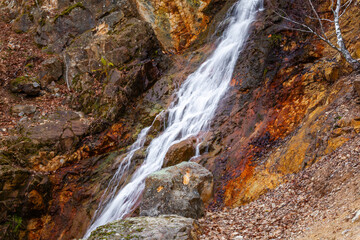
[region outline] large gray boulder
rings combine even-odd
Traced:
[[[94,230],[88,240],[102,239],[107,240],[139,239],[137,240],[144,239],[148,240],[152,239],[161,240],[168,240],[172,239],[181,240],[197,240],[201,232],[198,224],[196,220],[173,215],[166,215],[158,217],[142,217],[128,218],[124,220],[116,221],[100,227]]]
[[[204,216],[204,210],[205,206],[211,199],[213,192],[213,174],[197,163],[191,162],[183,162],[178,165],[166,168],[152,174],[146,179],[146,184],[145,189],[140,207],[140,216],[158,216],[164,214],[174,214],[197,219]]]

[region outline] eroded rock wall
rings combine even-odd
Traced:
[[[148,0],[136,0],[138,10],[140,14],[145,20],[151,24],[158,38],[166,50],[171,51],[179,51],[185,49],[191,45],[191,43],[195,41],[201,33],[205,31],[213,16],[210,13],[215,4],[224,4],[225,1],[207,0],[180,0],[170,1]],[[221,7],[217,9],[220,10]]]
[[[229,206],[233,207],[250,202],[268,190],[276,187],[281,183],[284,175],[298,172],[335,150],[359,132],[359,115],[358,96],[352,85],[357,73],[348,76],[352,70],[342,57],[328,46],[311,35],[305,35],[295,31],[288,31],[285,27],[286,22],[271,13],[271,8],[263,13],[261,20],[254,24],[254,31],[246,48],[240,56],[227,97],[221,105],[212,125],[213,132],[209,136],[208,145],[204,143],[203,149],[211,149],[198,160],[214,172],[217,198],[213,206]],[[342,25],[352,53],[355,55],[358,48],[358,38],[359,28],[355,27],[360,12],[358,6],[353,6],[343,20]],[[329,34],[333,31],[329,25]]]

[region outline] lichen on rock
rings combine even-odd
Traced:
[[[164,215],[157,217],[142,217],[128,218],[125,220],[120,220],[100,227],[93,231],[88,240],[103,239],[139,239],[148,240],[152,239],[165,240],[171,239],[178,240],[198,240],[201,232],[196,220],[174,215]]]
[[[205,206],[210,202],[213,192],[213,181],[211,173],[200,165],[192,162],[182,162],[181,164],[166,168],[154,173],[147,177],[142,201],[140,205],[140,216],[156,216],[164,214],[175,214],[186,217],[195,218],[203,217]]]

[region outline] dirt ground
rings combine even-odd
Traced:
[[[0,119],[0,137],[8,135],[14,128],[19,120],[34,116],[21,116],[11,113],[11,108],[16,105],[32,105],[37,107],[37,111],[33,114],[38,115],[45,115],[61,107],[62,109],[66,108],[64,101],[66,98],[65,96],[68,90],[65,85],[56,83],[55,88],[59,89],[56,94],[46,91],[42,91],[40,96],[36,97],[26,97],[21,94],[14,94],[10,92],[8,84],[11,80],[21,76],[28,76],[35,77],[37,76],[41,66],[41,62],[52,56],[45,53],[35,44],[31,33],[16,33],[12,28],[11,24],[7,23],[2,11],[0,13],[0,27],[1,31],[0,38]]]

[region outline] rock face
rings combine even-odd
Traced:
[[[360,96],[360,78],[356,79],[355,79],[354,83],[353,81],[354,88],[358,95]]]
[[[50,196],[51,182],[46,174],[32,172],[26,169],[15,166],[13,162],[4,156],[0,154],[0,208],[1,212],[0,217],[0,239],[18,239],[19,229],[20,225],[24,224],[23,217],[30,215],[34,217],[39,216],[46,210]],[[24,214],[18,214],[22,212]]]
[[[198,240],[201,231],[196,220],[173,215],[165,215],[157,217],[144,217],[128,218],[125,220],[117,221],[100,227],[93,232],[89,238],[89,240],[104,239],[112,240],[119,239],[117,240],[126,239],[138,239],[151,240],[149,239],[167,240],[171,239],[178,240]]]
[[[165,49],[178,51],[183,49],[189,47],[192,42],[198,38],[199,34],[205,30],[211,19],[210,13],[215,1],[217,3],[224,1],[208,0],[180,0],[172,1],[164,0],[166,1],[146,0],[136,0],[137,6],[140,14],[145,20],[151,24],[158,38],[164,47]]]
[[[122,111],[125,106],[132,100],[137,97],[156,82],[164,68],[160,61],[163,60],[161,51],[159,45],[151,28],[147,23],[135,18],[127,19],[123,17],[120,23],[115,26],[111,32],[108,25],[103,25],[105,28],[94,33],[91,32],[84,34],[72,43],[65,53],[66,72],[65,77],[70,88],[75,90],[76,94],[73,95],[72,106],[87,113],[92,113],[99,117],[105,118],[113,121]],[[94,89],[93,82],[96,78],[98,87]]]
[[[213,184],[212,175],[209,171],[198,164],[191,162],[184,162],[175,166],[163,169],[162,170],[152,174],[146,179],[146,184],[145,189],[140,207],[140,216],[158,216],[164,214],[175,214],[181,216],[193,218],[198,218],[204,216],[204,206],[208,203],[212,196],[213,190]]]
[[[329,154],[355,136],[357,131],[359,111],[354,100],[358,97],[349,82],[354,80],[354,75],[341,80],[337,78],[352,72],[341,58],[333,60],[329,58],[334,52],[320,41],[314,41],[311,37],[285,31],[281,23],[276,24],[280,19],[271,12],[269,6],[265,6],[268,10],[263,12],[254,28],[247,45],[239,57],[229,91],[218,109],[212,125],[213,132],[209,136],[210,151],[200,158],[198,162],[214,173],[215,190],[216,194],[213,206],[218,207],[228,206],[235,207],[252,201],[282,182],[284,175],[298,172]],[[358,8],[353,8],[343,25],[349,31],[345,38],[353,39],[360,29],[353,27],[360,15]],[[350,49],[354,50],[355,41],[351,40]],[[288,1],[279,1],[287,5]]]

